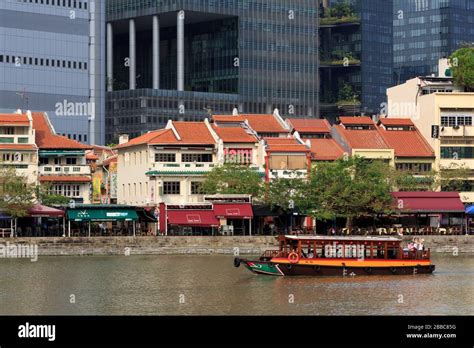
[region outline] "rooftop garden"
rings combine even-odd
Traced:
[[[331,25],[351,23],[359,23],[360,19],[352,5],[346,2],[335,3],[333,6],[324,9],[324,10],[321,14],[320,25]]]

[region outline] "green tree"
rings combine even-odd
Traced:
[[[261,198],[264,186],[262,179],[257,171],[246,166],[234,164],[224,164],[224,165],[216,167],[205,176],[205,180],[202,187],[205,194],[249,194],[256,198]]]
[[[28,210],[33,206],[35,198],[35,189],[33,185],[28,183],[26,177],[19,175],[13,167],[7,166],[0,166],[0,210],[15,218],[27,216]]]
[[[348,227],[352,226],[352,220],[359,216],[386,212],[390,212],[392,202],[391,189],[393,184],[387,176],[388,164],[380,161],[372,161],[358,157],[352,157],[345,159],[340,159],[334,162],[325,162],[317,164],[310,176],[305,196],[302,201],[302,205],[310,216],[323,220],[334,219],[338,217],[346,218]]]
[[[69,203],[70,199],[62,195],[60,195],[52,193],[51,188],[51,184],[47,183],[39,185],[36,188],[36,195],[38,202],[44,205],[50,206],[59,205],[65,205]]]
[[[330,7],[329,14],[330,17],[335,17],[340,18],[345,17],[349,17],[354,15],[354,11],[351,5],[346,1],[342,1],[337,3],[336,3]]]
[[[307,187],[307,183],[304,178],[280,178],[272,180],[267,187],[267,192],[265,196],[265,202],[273,207],[279,207],[286,212],[292,211],[294,207],[301,207],[304,203],[304,194]]]
[[[436,181],[437,186],[441,188],[442,191],[455,191],[459,192],[464,191],[470,191],[470,184],[469,180],[470,174],[470,169],[464,165],[453,164],[448,167],[442,167],[439,172],[437,176]]]
[[[392,190],[395,191],[431,191],[436,189],[437,185],[437,173],[433,171],[424,172],[420,175],[415,173],[411,171],[401,171],[394,168],[390,168],[387,172],[390,181],[393,185]]]
[[[352,101],[355,99],[357,99],[357,96],[352,86],[353,85],[347,84],[349,83],[344,83],[340,89],[339,92],[338,97],[339,101]]]
[[[451,67],[453,74],[454,81],[459,85],[463,86],[468,90],[474,90],[474,47],[465,47],[457,50],[451,55],[450,59]]]

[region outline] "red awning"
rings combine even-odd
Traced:
[[[247,203],[241,204],[218,204],[214,203],[214,212],[217,218],[234,218],[249,219],[253,218],[253,212],[251,204]]]
[[[31,217],[62,217],[66,214],[63,210],[57,209],[50,207],[38,204],[28,209],[28,215]]]
[[[203,227],[219,227],[219,222],[214,214],[214,211],[210,210],[167,210],[168,223],[172,225],[188,226]]]
[[[411,213],[464,213],[465,208],[460,198],[459,193],[455,192],[393,192],[392,195],[395,199],[394,204],[394,209],[400,212]]]

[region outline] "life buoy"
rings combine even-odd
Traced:
[[[293,264],[298,263],[299,259],[300,259],[299,255],[295,252],[291,252],[288,256],[288,258],[289,262]]]

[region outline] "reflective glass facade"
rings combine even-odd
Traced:
[[[394,75],[395,83],[401,83],[416,76],[426,76],[438,73],[438,60],[443,57],[447,57],[460,46],[462,42],[474,42],[474,1],[470,0],[394,0]]]
[[[50,0],[46,1],[14,0],[1,0],[0,5],[0,112],[11,112],[17,109],[28,109],[47,112],[57,133],[65,135],[82,142],[104,143],[105,123],[105,32],[105,3],[98,1],[82,0],[70,1]]]
[[[346,19],[338,21],[337,17],[331,17],[329,8],[321,21],[320,35],[321,39],[321,89],[322,103],[330,104],[322,114],[331,119],[338,115],[363,113],[370,115],[380,113],[380,104],[386,100],[386,89],[392,85],[392,44],[392,0],[381,1],[377,0],[333,0],[326,3],[330,8],[340,3],[351,3],[353,14]],[[338,108],[330,108],[331,103],[337,103]],[[354,110],[349,110],[352,102]],[[343,60],[347,58],[347,65]]]
[[[133,136],[164,125],[168,118],[193,120],[205,118],[210,108],[213,113],[231,113],[234,107],[245,113],[267,113],[278,107],[284,116],[318,116],[318,0],[255,0],[251,1],[179,0],[148,1],[144,0],[107,0],[107,19],[114,27],[114,91],[108,92],[107,113],[107,140],[114,141],[118,134],[126,132]],[[137,28],[137,90],[127,90],[129,70],[121,64],[128,55],[128,21],[131,17],[135,20]],[[176,81],[177,42],[176,15],[182,9],[185,14],[184,47],[184,92],[176,91]],[[160,22],[160,89],[152,89],[152,47],[152,15],[158,15]]]

